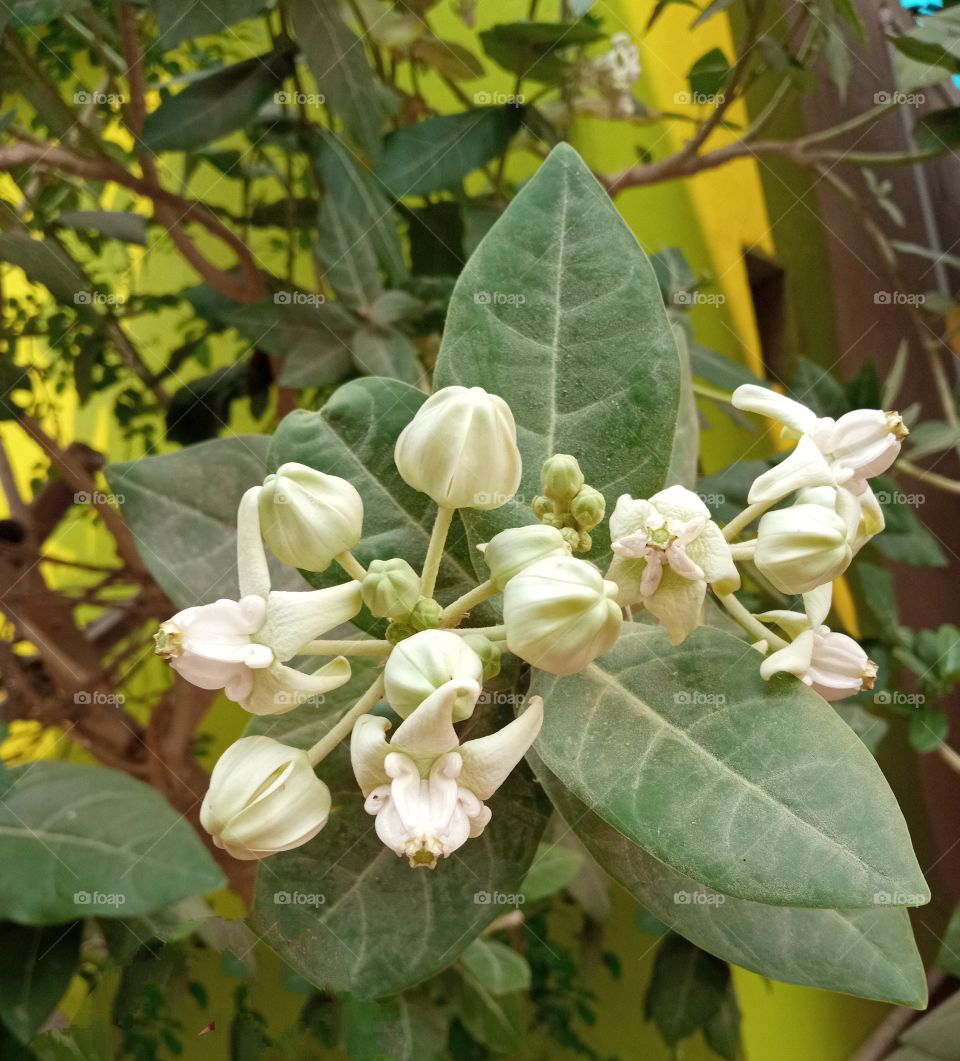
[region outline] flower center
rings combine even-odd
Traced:
[[[184,633],[180,628],[169,622],[164,622],[154,635],[155,647],[155,653],[163,659],[174,659],[180,657],[183,652]]]

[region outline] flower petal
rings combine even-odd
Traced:
[[[253,676],[252,689],[248,695],[240,700],[242,708],[253,714],[260,715],[282,714],[294,709],[315,696],[323,694],[339,687],[349,680],[351,673],[349,661],[344,657],[337,657],[318,670],[310,674],[276,663],[264,670],[249,671]]]
[[[672,644],[679,644],[701,624],[707,583],[702,580],[692,581],[682,577],[671,570],[666,570],[656,593],[644,599],[645,607],[664,624]]]
[[[362,603],[360,582],[353,581],[324,589],[309,591],[283,591],[271,592],[267,601],[266,621],[257,636],[261,642],[270,645],[279,661],[284,662],[296,655],[309,642],[353,618],[360,610]]]
[[[706,580],[713,588],[716,593],[723,595],[731,593],[740,588],[741,582],[740,575],[733,558],[729,544],[717,524],[710,520],[695,540],[688,548],[688,552],[702,568]]]
[[[767,657],[761,664],[760,673],[765,680],[769,680],[774,674],[784,672],[793,674],[802,679],[806,678],[812,659],[814,644],[814,631],[809,629],[798,635],[790,644]]]
[[[397,729],[390,746],[416,760],[430,760],[457,748],[459,741],[453,725],[453,713],[459,697],[466,694],[476,700],[480,696],[481,686],[471,679],[454,679],[444,684],[419,704]]]
[[[816,428],[819,419],[813,411],[801,403],[793,400],[770,389],[750,384],[740,385],[733,393],[731,403],[737,409],[756,413],[774,420],[800,433],[809,433]]]
[[[530,699],[523,713],[506,726],[491,734],[465,742],[459,750],[464,764],[458,783],[483,801],[491,797],[523,757],[539,733],[543,720],[543,699],[535,696]]]
[[[270,589],[270,578],[264,545],[261,534],[259,511],[259,498],[263,487],[257,486],[247,490],[240,501],[237,517],[237,567],[241,598],[252,595],[266,599]]]
[[[385,717],[374,715],[363,715],[357,720],[352,731],[350,749],[353,771],[364,797],[369,797],[374,790],[383,786],[389,786],[390,778],[385,770],[384,761],[391,750],[385,736],[390,724]]]
[[[799,490],[814,487],[837,485],[837,480],[828,462],[814,441],[807,435],[802,435],[794,450],[780,463],[762,474],[753,482],[748,495],[749,504],[772,503]]]

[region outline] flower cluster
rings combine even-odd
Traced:
[[[351,679],[350,656],[376,657],[381,668],[371,687],[306,751],[263,736],[244,737],[217,761],[200,818],[217,843],[237,858],[255,859],[308,842],[323,828],[331,811],[331,795],[314,770],[341,741],[350,738],[352,765],[365,806],[383,843],[414,866],[432,867],[482,832],[492,816],[487,802],[529,749],[543,724],[544,704],[535,696],[511,723],[479,738],[462,740],[455,727],[472,720],[485,682],[497,675],[504,651],[556,676],[578,673],[615,644],[632,609],[644,608],[660,621],[675,644],[703,623],[708,589],[755,638],[764,678],[789,671],[831,700],[869,686],[877,670],[854,640],[823,625],[831,604],[831,584],[884,521],[867,480],[890,467],[905,431],[897,414],[862,410],[833,421],[760,387],[741,387],[734,396],[736,406],[778,418],[798,444],[783,461],[752,483],[748,508],[721,530],[700,497],[679,485],[645,498],[620,497],[609,521],[613,557],[607,573],[574,554],[592,550],[591,532],[605,519],[605,496],[588,483],[575,456],[557,453],[541,469],[542,494],[531,505],[538,522],[503,530],[481,547],[490,578],[444,606],[434,593],[448,530],[456,509],[494,510],[514,498],[523,473],[514,418],[506,401],[479,388],[447,387],[428,398],[396,441],[394,459],[401,478],[436,502],[437,516],[420,573],[403,557],[382,557],[364,567],[351,551],[362,541],[364,502],[354,487],[340,477],[295,463],[284,464],[241,498],[237,526],[239,596],[183,610],[160,626],[156,649],[184,679],[204,689],[219,689],[253,715],[274,715],[310,702],[320,713],[322,697]],[[805,612],[781,610],[751,615],[735,596],[744,559],[779,592],[803,595]],[[271,589],[267,549],[280,561],[312,573],[338,565],[346,579],[328,588],[290,592]],[[385,639],[324,639],[364,609],[387,623]],[[477,605],[502,594],[502,625],[479,628],[462,625]],[[310,656],[327,660],[312,671],[303,663]],[[736,540],[757,519],[756,537]],[[400,720],[390,741],[391,714]]]

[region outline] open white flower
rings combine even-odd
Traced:
[[[485,804],[517,765],[539,733],[543,718],[543,702],[538,696],[531,699],[522,715],[495,733],[460,744],[453,723],[454,705],[463,694],[478,698],[481,686],[467,679],[448,682],[423,701],[399,727],[389,743],[385,737],[390,722],[380,716],[364,715],[354,725],[351,743],[351,756],[355,775],[363,793],[367,813],[376,816],[376,832],[385,845],[416,867],[434,868],[439,858],[449,856],[469,839],[480,835],[492,816]]]
[[[355,581],[321,590],[296,592],[272,591],[260,528],[258,506],[261,487],[255,487],[245,493],[238,510],[238,550],[239,602],[225,599],[181,611],[162,624],[156,638],[158,654],[169,660],[173,668],[191,683],[205,689],[223,689],[227,696],[255,715],[275,714],[289,711],[311,697],[334,689],[348,681],[352,670],[346,658],[338,657],[310,675],[284,665],[309,642],[354,617],[361,608],[360,583]]]
[[[327,822],[331,804],[330,790],[315,774],[305,751],[283,744],[264,735],[240,739],[230,746],[216,763],[200,812],[201,824],[213,838],[216,845],[238,859],[250,860],[298,847],[313,838]]]
[[[644,606],[664,624],[672,642],[677,645],[700,624],[708,583],[720,594],[728,594],[739,588],[740,578],[728,544],[700,497],[678,484],[659,492],[647,501],[622,494],[610,519],[610,528],[614,558],[606,576],[618,585],[618,602],[624,606]]]
[[[732,403],[736,408],[766,416],[783,424],[785,436],[799,438],[808,437],[824,457],[835,485],[842,486],[856,495],[863,493],[870,478],[886,471],[894,461],[908,432],[898,412],[867,409],[854,410],[838,418],[820,417],[803,404],[763,387],[746,383],[733,392]],[[794,454],[781,465],[760,477],[761,487],[754,486],[749,498],[752,503],[776,484],[781,467],[781,476],[797,476],[802,458],[813,478],[803,486],[831,485],[812,458],[810,446],[802,456]]]

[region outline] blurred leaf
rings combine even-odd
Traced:
[[[840,716],[860,738],[872,754],[876,756],[879,745],[889,730],[889,725],[886,720],[874,715],[856,703],[847,703],[841,702],[833,705]]]
[[[255,226],[265,226],[283,228],[311,228],[316,224],[317,210],[317,202],[310,198],[282,198],[255,205],[250,212],[250,223]]]
[[[298,40],[307,59],[318,92],[324,96],[326,104],[343,122],[358,145],[375,161],[380,152],[384,118],[394,109],[395,101],[388,96],[385,87],[379,85],[368,62],[363,43],[341,19],[336,0],[290,0],[289,9]]]
[[[907,456],[912,460],[935,453],[955,448],[960,442],[960,426],[948,424],[946,421],[928,420],[918,424],[911,430],[907,444],[908,448]]]
[[[853,568],[862,590],[864,603],[869,614],[875,621],[879,633],[894,642],[899,639],[899,616],[892,572],[860,559]]]
[[[495,1053],[515,1057],[522,1056],[523,1035],[525,1030],[524,1013],[524,997],[519,994],[496,996],[491,993],[467,971],[461,968],[458,994],[455,1001],[457,1015],[472,1037]]]
[[[410,53],[413,58],[418,59],[437,71],[443,76],[455,81],[475,79],[484,75],[484,67],[472,52],[458,43],[427,36],[420,39],[413,44]]]
[[[55,924],[83,916],[115,917],[140,915],[183,898],[216,889],[225,880],[193,829],[155,789],[117,770],[55,761],[41,761],[6,771],[0,793],[0,859],[5,867],[0,882],[0,918],[41,925]]]
[[[415,385],[420,379],[422,371],[415,349],[409,339],[396,328],[383,329],[362,325],[354,334],[352,341],[353,358],[358,371],[367,375],[393,378]]]
[[[383,293],[370,308],[370,322],[374,327],[387,328],[414,319],[422,313],[424,307],[421,300],[404,291],[396,290]]]
[[[343,210],[333,198],[325,198],[319,214],[316,247],[316,256],[324,269],[327,279],[340,300],[351,309],[365,315],[383,289],[374,248],[362,218],[355,213]]]
[[[919,150],[933,154],[939,154],[956,149],[960,144],[960,107],[952,107],[923,114],[917,121],[914,127],[914,140]]]
[[[268,394],[272,379],[269,364],[264,362],[264,355],[255,355],[242,359],[233,364],[185,384],[173,394],[165,416],[167,438],[182,445],[187,446],[215,437],[229,423],[232,403],[241,398],[255,398]]]
[[[735,1061],[740,1054],[741,1044],[741,1015],[732,981],[729,982],[719,1007],[703,1026],[703,1034],[707,1043],[713,1051],[729,1061]]]
[[[730,971],[726,963],[701,950],[681,936],[671,933],[660,944],[645,999],[645,1017],[653,1020],[665,1042],[672,1046],[705,1026],[722,1005],[730,983]]]
[[[930,1012],[911,1024],[901,1035],[900,1040],[903,1046],[887,1055],[887,1061],[953,1061],[957,1056],[957,1044],[960,1039],[960,991],[956,991]]]
[[[21,268],[30,281],[44,285],[57,301],[73,307],[80,314],[89,317],[96,317],[89,290],[89,284],[81,269],[55,240],[35,239],[21,232],[0,233],[0,260]]]
[[[960,978],[960,904],[953,911],[942,938],[936,961],[937,966],[954,976]]]
[[[181,0],[152,0],[152,5],[156,14],[159,36],[155,46],[162,50],[172,49],[185,40],[200,36],[220,34],[228,27],[254,16],[267,4],[267,0],[205,0],[192,2]]]
[[[485,990],[495,997],[499,997],[517,992],[529,990],[531,983],[531,971],[527,960],[515,950],[500,941],[481,937],[474,940],[461,954],[459,960],[461,964]]]
[[[466,256],[463,246],[464,223],[459,204],[451,200],[427,202],[425,206],[404,211],[409,219],[408,230],[411,260],[413,273],[418,276],[432,276],[443,275],[455,277],[461,272]]]
[[[922,754],[932,752],[945,741],[949,732],[949,723],[945,714],[935,704],[922,704],[911,714],[909,726],[909,737],[910,743],[914,750]]]
[[[688,77],[691,94],[695,97],[712,98],[718,95],[728,75],[730,67],[729,63],[721,49],[715,47],[699,58],[689,70]]]
[[[108,1027],[103,1021],[97,1021],[87,1027],[75,1025],[63,1030],[53,1030],[45,1033],[34,1040],[31,1044],[32,1056],[39,1061],[115,1061],[115,1054],[111,1045]],[[17,1061],[14,1057],[9,1061]]]
[[[147,115],[142,136],[143,143],[152,152],[176,150],[186,151],[204,146],[247,125],[265,103],[270,99],[293,70],[292,51],[288,48],[281,49],[236,63],[194,81],[181,91],[162,102],[158,108]]]
[[[837,418],[850,410],[849,400],[842,384],[831,374],[809,359],[799,356],[795,360],[790,382],[790,390],[791,396],[809,407],[820,416],[831,416]]]
[[[0,360],[0,422],[8,420],[14,420],[23,415],[24,409],[16,399],[18,392],[32,392],[32,385],[29,372],[15,364],[12,359]]]
[[[741,385],[746,384],[769,386],[768,382],[757,377],[749,368],[730,358],[694,342],[690,348],[691,365],[694,376],[700,378],[724,391],[731,392]]]
[[[480,33],[480,38],[487,54],[507,70],[529,80],[550,84],[558,82],[568,71],[569,65],[565,54],[568,49],[585,45],[603,39],[604,32],[588,18],[573,22],[542,22],[524,21],[497,25]]]
[[[681,5],[689,7],[698,8],[694,0],[657,0],[645,27],[645,31],[649,32],[663,13],[668,7]]]
[[[84,6],[85,0],[15,0],[4,14],[8,17],[12,26],[21,27],[44,26],[55,19],[71,13]]]
[[[881,505],[886,523],[885,531],[871,539],[871,546],[884,555],[899,562],[912,565],[941,567],[947,565],[947,559],[937,540],[920,520],[911,506],[910,501],[924,501],[924,494],[909,495],[898,489],[892,481],[883,476],[876,476],[871,483]]]
[[[499,107],[480,107],[454,114],[430,118],[390,133],[385,142],[382,157],[375,173],[392,195],[398,198],[410,195],[430,195],[457,185],[466,176],[503,152],[521,124],[522,107],[507,105]]]
[[[892,35],[888,38],[898,52],[909,59],[928,67],[939,67],[939,80],[950,74],[960,74],[960,10],[953,8],[924,16],[921,21],[907,32],[899,35]],[[900,83],[903,90],[924,86],[911,83],[908,77],[908,83]]]
[[[733,2],[733,0],[711,0],[711,2],[704,8],[691,25],[691,30],[698,27],[717,15],[727,10]]]
[[[21,1043],[27,1044],[44,1024],[67,990],[79,964],[79,952],[82,930],[80,922],[38,928],[6,923],[0,924],[0,951],[8,959],[0,963],[0,1019]]]
[[[377,1001],[349,995],[343,1001],[344,1047],[351,1061],[433,1061],[443,1056],[447,1030],[442,1014],[435,1008],[409,1001],[403,996]]]
[[[81,231],[94,231],[110,238],[133,244],[146,245],[147,219],[141,215],[127,211],[88,210],[90,211],[70,211],[59,215],[56,220],[57,225]]]
[[[584,861],[583,856],[576,851],[556,843],[541,843],[530,869],[521,888],[527,902],[534,902],[552,895],[566,887],[578,874]]]

